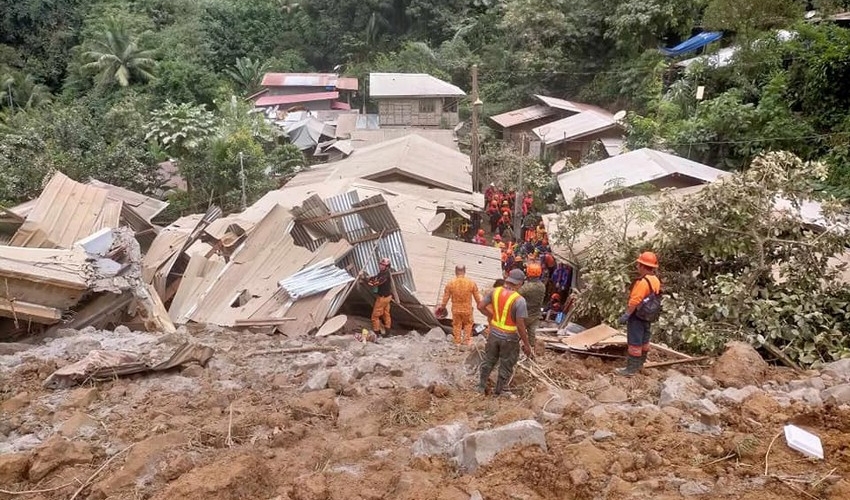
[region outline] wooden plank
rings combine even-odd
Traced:
[[[650,346],[654,349],[664,353],[672,355],[685,360],[693,358],[688,355],[674,350],[658,344],[650,343]]]
[[[577,334],[563,338],[560,342],[569,347],[585,349],[609,338],[621,333],[619,331],[605,324],[601,324]]]
[[[16,301],[11,301],[5,298],[0,298],[0,316],[11,318],[20,321],[33,321],[42,324],[54,324],[60,321],[62,317],[62,311],[58,309],[31,303]]]
[[[699,357],[686,359],[680,359],[671,361],[651,363],[644,364],[644,368],[654,368],[689,363],[698,362],[708,360],[713,358],[710,356]]]

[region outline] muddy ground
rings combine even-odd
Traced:
[[[55,499],[250,499],[331,500],[378,499],[420,500],[516,499],[727,498],[767,500],[797,498],[850,499],[850,365],[805,374],[759,364],[742,350],[711,365],[650,369],[629,380],[612,375],[616,362],[541,351],[534,367],[516,372],[513,398],[496,398],[473,393],[477,350],[453,348],[439,332],[401,334],[376,344],[357,344],[351,335],[295,339],[214,328],[165,336],[119,331],[64,331],[58,339],[43,339],[34,345],[0,344],[0,492],[0,498]],[[68,389],[48,390],[41,383],[58,367],[79,359],[94,349],[121,349],[159,361],[187,339],[216,348],[208,367],[191,366],[169,373],[130,377]],[[474,471],[464,470],[449,456],[414,456],[414,445],[428,428],[460,422],[475,432],[525,420],[537,420],[544,426],[546,450],[536,445],[508,448]],[[811,460],[788,447],[780,433],[787,422],[802,426],[822,438],[825,460]],[[334,351],[282,354],[262,351],[318,345],[333,347]]]

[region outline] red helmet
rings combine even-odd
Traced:
[[[497,234],[492,238],[496,241],[501,241],[502,239],[501,235]]]
[[[485,232],[484,229],[479,229],[477,234],[480,236],[484,236]]]
[[[557,293],[553,293],[551,297],[552,300],[561,300],[561,298],[559,294]]]

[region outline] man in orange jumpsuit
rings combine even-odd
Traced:
[[[452,320],[454,344],[459,344],[472,345],[473,304],[476,308],[481,299],[477,284],[465,275],[466,267],[458,264],[455,269],[456,277],[447,284],[438,311],[444,310],[451,299],[452,305]]]
[[[389,258],[382,258],[378,264],[379,274],[369,278],[367,282],[377,296],[373,308],[371,319],[374,333],[384,335],[390,329],[392,324],[391,315],[392,287],[392,277],[390,267],[391,263]]]

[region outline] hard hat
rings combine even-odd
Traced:
[[[658,268],[658,263],[657,256],[652,252],[647,251],[640,254],[639,258],[637,260],[638,263],[651,268]]]
[[[557,293],[553,293],[551,297],[552,300],[561,300],[561,298],[559,294]]]
[[[490,185],[491,187],[495,187],[495,183],[491,182]]]
[[[485,232],[484,229],[479,229],[477,234],[480,236],[484,236]]]
[[[529,278],[539,278],[542,274],[542,266],[537,262],[530,262],[527,267],[526,271]]]
[[[508,200],[504,200],[502,203],[502,205],[508,205],[509,203],[509,201]]]
[[[379,265],[385,266],[389,266],[391,263],[389,258],[384,257],[379,261]]]
[[[496,241],[501,241],[502,239],[501,235],[497,234],[492,238]]]

